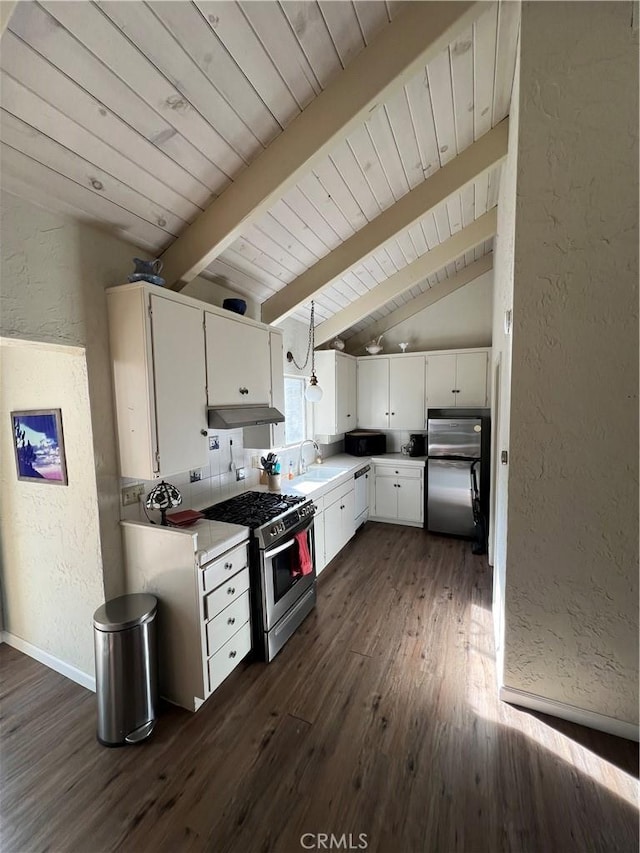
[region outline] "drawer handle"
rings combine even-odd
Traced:
[[[231,587],[230,586],[227,590],[227,593],[233,595],[235,592],[235,588]]]
[[[228,618],[227,622],[230,626],[231,625],[235,624],[235,617],[230,617],[232,618]]]
[[[229,657],[231,658],[235,658],[237,654],[236,650],[234,650],[229,652]]]
[[[241,395],[245,395],[249,393],[248,388],[245,387],[241,387],[240,386],[239,391]]]
[[[227,570],[229,570],[233,568],[233,563],[229,562],[227,562],[224,564],[224,568]]]

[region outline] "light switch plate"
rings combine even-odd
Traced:
[[[121,495],[122,505],[127,506],[137,504],[141,496],[144,495],[145,488],[143,483],[136,483],[122,488]]]

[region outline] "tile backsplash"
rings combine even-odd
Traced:
[[[246,490],[255,489],[259,483],[260,471],[252,465],[269,451],[243,447],[243,429],[209,432],[210,445],[208,465],[199,469],[179,473],[168,477],[167,481],[178,488],[182,495],[181,509],[200,509],[220,500],[226,499]],[[288,475],[291,460],[294,473],[298,473],[300,450],[299,445],[277,451],[283,478]],[[123,520],[146,521],[145,509],[141,501],[135,504],[120,508],[120,515]],[[307,464],[315,463],[316,452],[312,445],[308,444],[304,446],[304,456]],[[159,481],[143,481],[145,497]],[[245,479],[237,481],[234,467],[244,469]],[[149,519],[160,521],[159,511],[148,510]],[[122,478],[121,487],[140,481]],[[342,451],[341,445],[333,453]],[[210,441],[217,436],[217,441]],[[323,452],[323,456],[331,454]]]

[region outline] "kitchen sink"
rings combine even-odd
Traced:
[[[343,473],[347,469],[324,466],[313,468],[295,478],[293,482],[308,481],[325,482]]]

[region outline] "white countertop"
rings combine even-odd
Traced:
[[[171,526],[150,525],[143,522],[121,520],[122,526],[142,526],[154,529],[165,535],[191,536],[193,540],[193,547],[200,565],[210,562],[231,548],[249,539],[249,528],[245,526],[223,522],[202,519],[191,525],[183,528]]]

